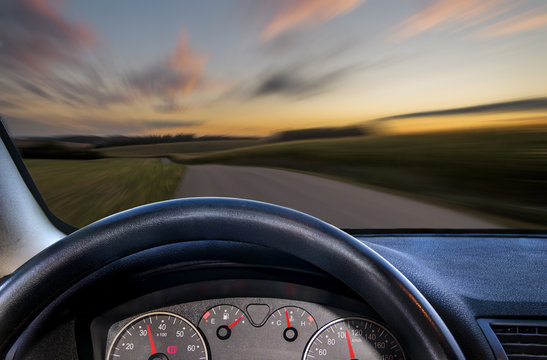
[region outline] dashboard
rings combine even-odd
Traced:
[[[331,325],[344,325],[334,329],[335,342],[324,348],[329,359],[350,359],[349,337],[357,359],[422,359],[409,353],[420,334],[416,332],[395,331],[396,322],[384,320],[364,299],[338,280],[293,256],[271,249],[239,243],[202,241],[188,244],[172,244],[144,251],[118,261],[77,283],[43,311],[14,345],[18,352],[9,355],[6,359],[80,359],[84,360],[125,359],[127,355],[111,350],[122,344],[142,353],[128,358],[152,360],[178,359],[175,355],[192,345],[203,346],[199,359],[321,359],[321,355],[308,352],[309,345],[324,341]],[[448,236],[432,235],[356,235],[357,238],[381,254],[405,274],[424,294],[443,318],[460,344],[468,359],[506,359],[492,356],[493,343],[489,342],[479,324],[484,319],[525,322],[531,320],[545,324],[545,289],[543,279],[546,270],[547,240],[537,234],[522,237],[460,234]],[[378,349],[378,335],[396,350],[369,357],[359,357],[360,345]],[[153,359],[148,331],[131,342],[132,327],[149,325],[158,357]],[[188,344],[176,340],[181,323],[186,336],[202,338],[202,343]],[[160,331],[161,320],[176,322],[176,326]],[[297,316],[314,319],[303,326],[294,320]],[[230,336],[218,329],[228,327],[244,315],[230,330]],[[371,332],[354,333],[359,326]],[[215,312],[223,314],[226,309],[227,318],[215,316]],[[498,269],[512,269],[500,276]],[[494,254],[497,248],[503,248],[503,254]],[[297,331],[287,333],[291,326]],[[524,284],[539,284],[535,288]],[[343,322],[358,318],[357,322]]]
[[[323,272],[289,255],[265,248],[228,242],[215,242],[211,252],[202,251],[211,243],[205,241],[191,244],[174,244],[142,252],[116,265],[115,277],[108,276],[90,280],[96,284],[86,292],[74,298],[68,297],[64,305],[59,304],[59,311],[67,311],[67,303],[74,311],[75,344],[72,351],[82,359],[104,360],[143,359],[159,360],[183,358],[204,360],[215,359],[348,359],[351,354],[360,359],[405,359],[404,345],[400,343],[398,335],[372,307],[346,286]],[[108,292],[108,296],[96,297],[95,289]],[[24,358],[34,358],[37,353],[30,353]],[[412,337],[404,337],[405,342],[412,341]]]
[[[352,351],[355,359],[409,359],[405,348],[414,342],[414,337],[397,333],[372,307],[349,288],[324,272],[289,255],[265,248],[229,242],[215,242],[214,252],[203,252],[209,241],[188,244],[174,244],[145,251],[118,262],[102,273],[95,273],[61,297],[44,312],[18,344],[13,359],[80,359],[84,360],[139,359],[154,360],[177,359],[201,360],[220,359],[349,359]]]
[[[237,243],[204,241],[188,244],[173,244],[148,250],[118,261],[102,271],[94,273],[65,293],[43,311],[16,343],[17,353],[9,354],[8,359],[74,359],[91,360],[124,358],[154,360],[176,359],[190,345],[203,346],[199,359],[321,359],[321,355],[308,352],[309,346],[328,339],[322,336],[332,332],[335,337],[332,347],[318,348],[331,359],[351,359],[348,336],[356,359],[422,359],[408,353],[420,334],[412,331],[403,333],[393,330],[396,323],[386,321],[360,296],[336,279],[295,257],[270,249]],[[520,325],[528,321],[542,322],[537,335],[525,334],[529,337],[544,338],[546,289],[542,285],[546,270],[547,240],[537,235],[519,237],[463,234],[447,236],[397,235],[355,235],[362,241],[396,265],[426,296],[446,322],[469,359],[506,359],[505,355],[493,357],[494,342],[487,341],[488,334],[479,326],[482,320],[492,319],[505,324],[518,320]],[[365,357],[358,354],[360,344],[378,350],[378,336],[395,348],[394,352]],[[201,338],[202,344],[177,343],[176,337],[182,323],[185,336]],[[151,342],[147,331],[133,341],[124,342],[136,335],[131,327],[148,325],[154,335]],[[142,355],[130,357],[112,350],[120,346],[120,338],[122,346],[131,346]],[[161,320],[173,320],[176,326],[160,331]],[[314,318],[301,328],[295,316]],[[244,315],[231,329],[229,337],[218,328],[228,327]],[[354,333],[358,326],[366,327],[370,332]],[[152,357],[152,341],[159,357]],[[215,312],[223,314],[226,309],[227,318],[215,316]],[[341,329],[328,330],[333,325],[343,325]],[[496,248],[503,248],[503,254],[494,254]],[[498,270],[512,268],[501,276]],[[509,332],[518,325],[502,329]],[[535,288],[524,284],[539,284]],[[295,333],[286,332],[292,326]],[[358,318],[357,322],[343,322]],[[296,333],[296,340],[289,340]]]
[[[181,358],[190,360],[223,359],[285,359],[289,360],[310,359],[404,359],[404,353],[399,343],[390,330],[372,312],[355,311],[327,306],[312,302],[289,299],[254,297],[237,297],[212,299],[180,304],[156,309],[135,315],[112,324],[107,331],[106,344],[97,339],[97,349],[105,349],[95,355],[95,359],[149,359],[160,360]],[[104,335],[106,328],[98,327],[93,333]],[[218,283],[213,283],[208,286],[223,286]],[[271,282],[271,286],[284,286]]]

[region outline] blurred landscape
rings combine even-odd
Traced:
[[[25,162],[44,199],[52,212],[68,224],[78,227],[82,227],[103,217],[137,206],[153,202],[170,199],[178,186],[184,172],[184,166],[163,162],[159,159],[111,159],[89,160],[48,160],[26,159]]]
[[[377,134],[365,127],[359,132],[354,128],[317,128],[282,132],[269,137],[248,139],[215,137],[202,139],[187,134],[184,141],[172,141],[167,136],[163,141],[158,136],[154,145],[145,137],[125,137],[125,146],[108,146],[109,138],[94,138],[94,142],[69,141],[65,138],[31,139],[19,140],[18,144],[31,173],[52,211],[72,225],[82,226],[112,213],[149,202],[172,198],[180,185],[186,164],[220,164],[271,167],[307,172],[365,186],[371,186],[424,201],[506,219],[506,227],[544,228],[547,220],[547,127],[535,126],[512,127],[417,134],[393,135]]]

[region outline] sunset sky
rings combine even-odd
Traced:
[[[540,0],[223,0],[192,1],[172,0],[0,0],[0,111],[11,133],[17,136],[76,134],[100,135],[186,133],[244,135],[266,135],[279,130],[320,126],[340,126],[370,121],[386,124],[402,132],[493,124],[545,123],[547,118],[547,2]]]

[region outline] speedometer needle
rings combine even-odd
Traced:
[[[345,332],[348,346],[350,355],[350,359],[355,359],[355,355],[353,349],[349,335],[348,331],[346,328]]]
[[[229,325],[228,328],[230,329],[240,321],[243,317],[243,315],[241,315],[241,316]]]
[[[155,344],[154,343],[150,329],[149,325],[147,325],[147,330],[150,343],[151,347],[152,354],[155,354],[156,352]]]

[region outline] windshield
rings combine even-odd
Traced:
[[[304,0],[117,1],[0,0],[0,113],[48,207],[62,220],[79,228],[103,217],[142,204],[174,198],[201,196],[226,196],[266,201],[303,211],[343,228],[408,228],[525,229],[544,228],[547,218],[547,3],[535,0]]]

